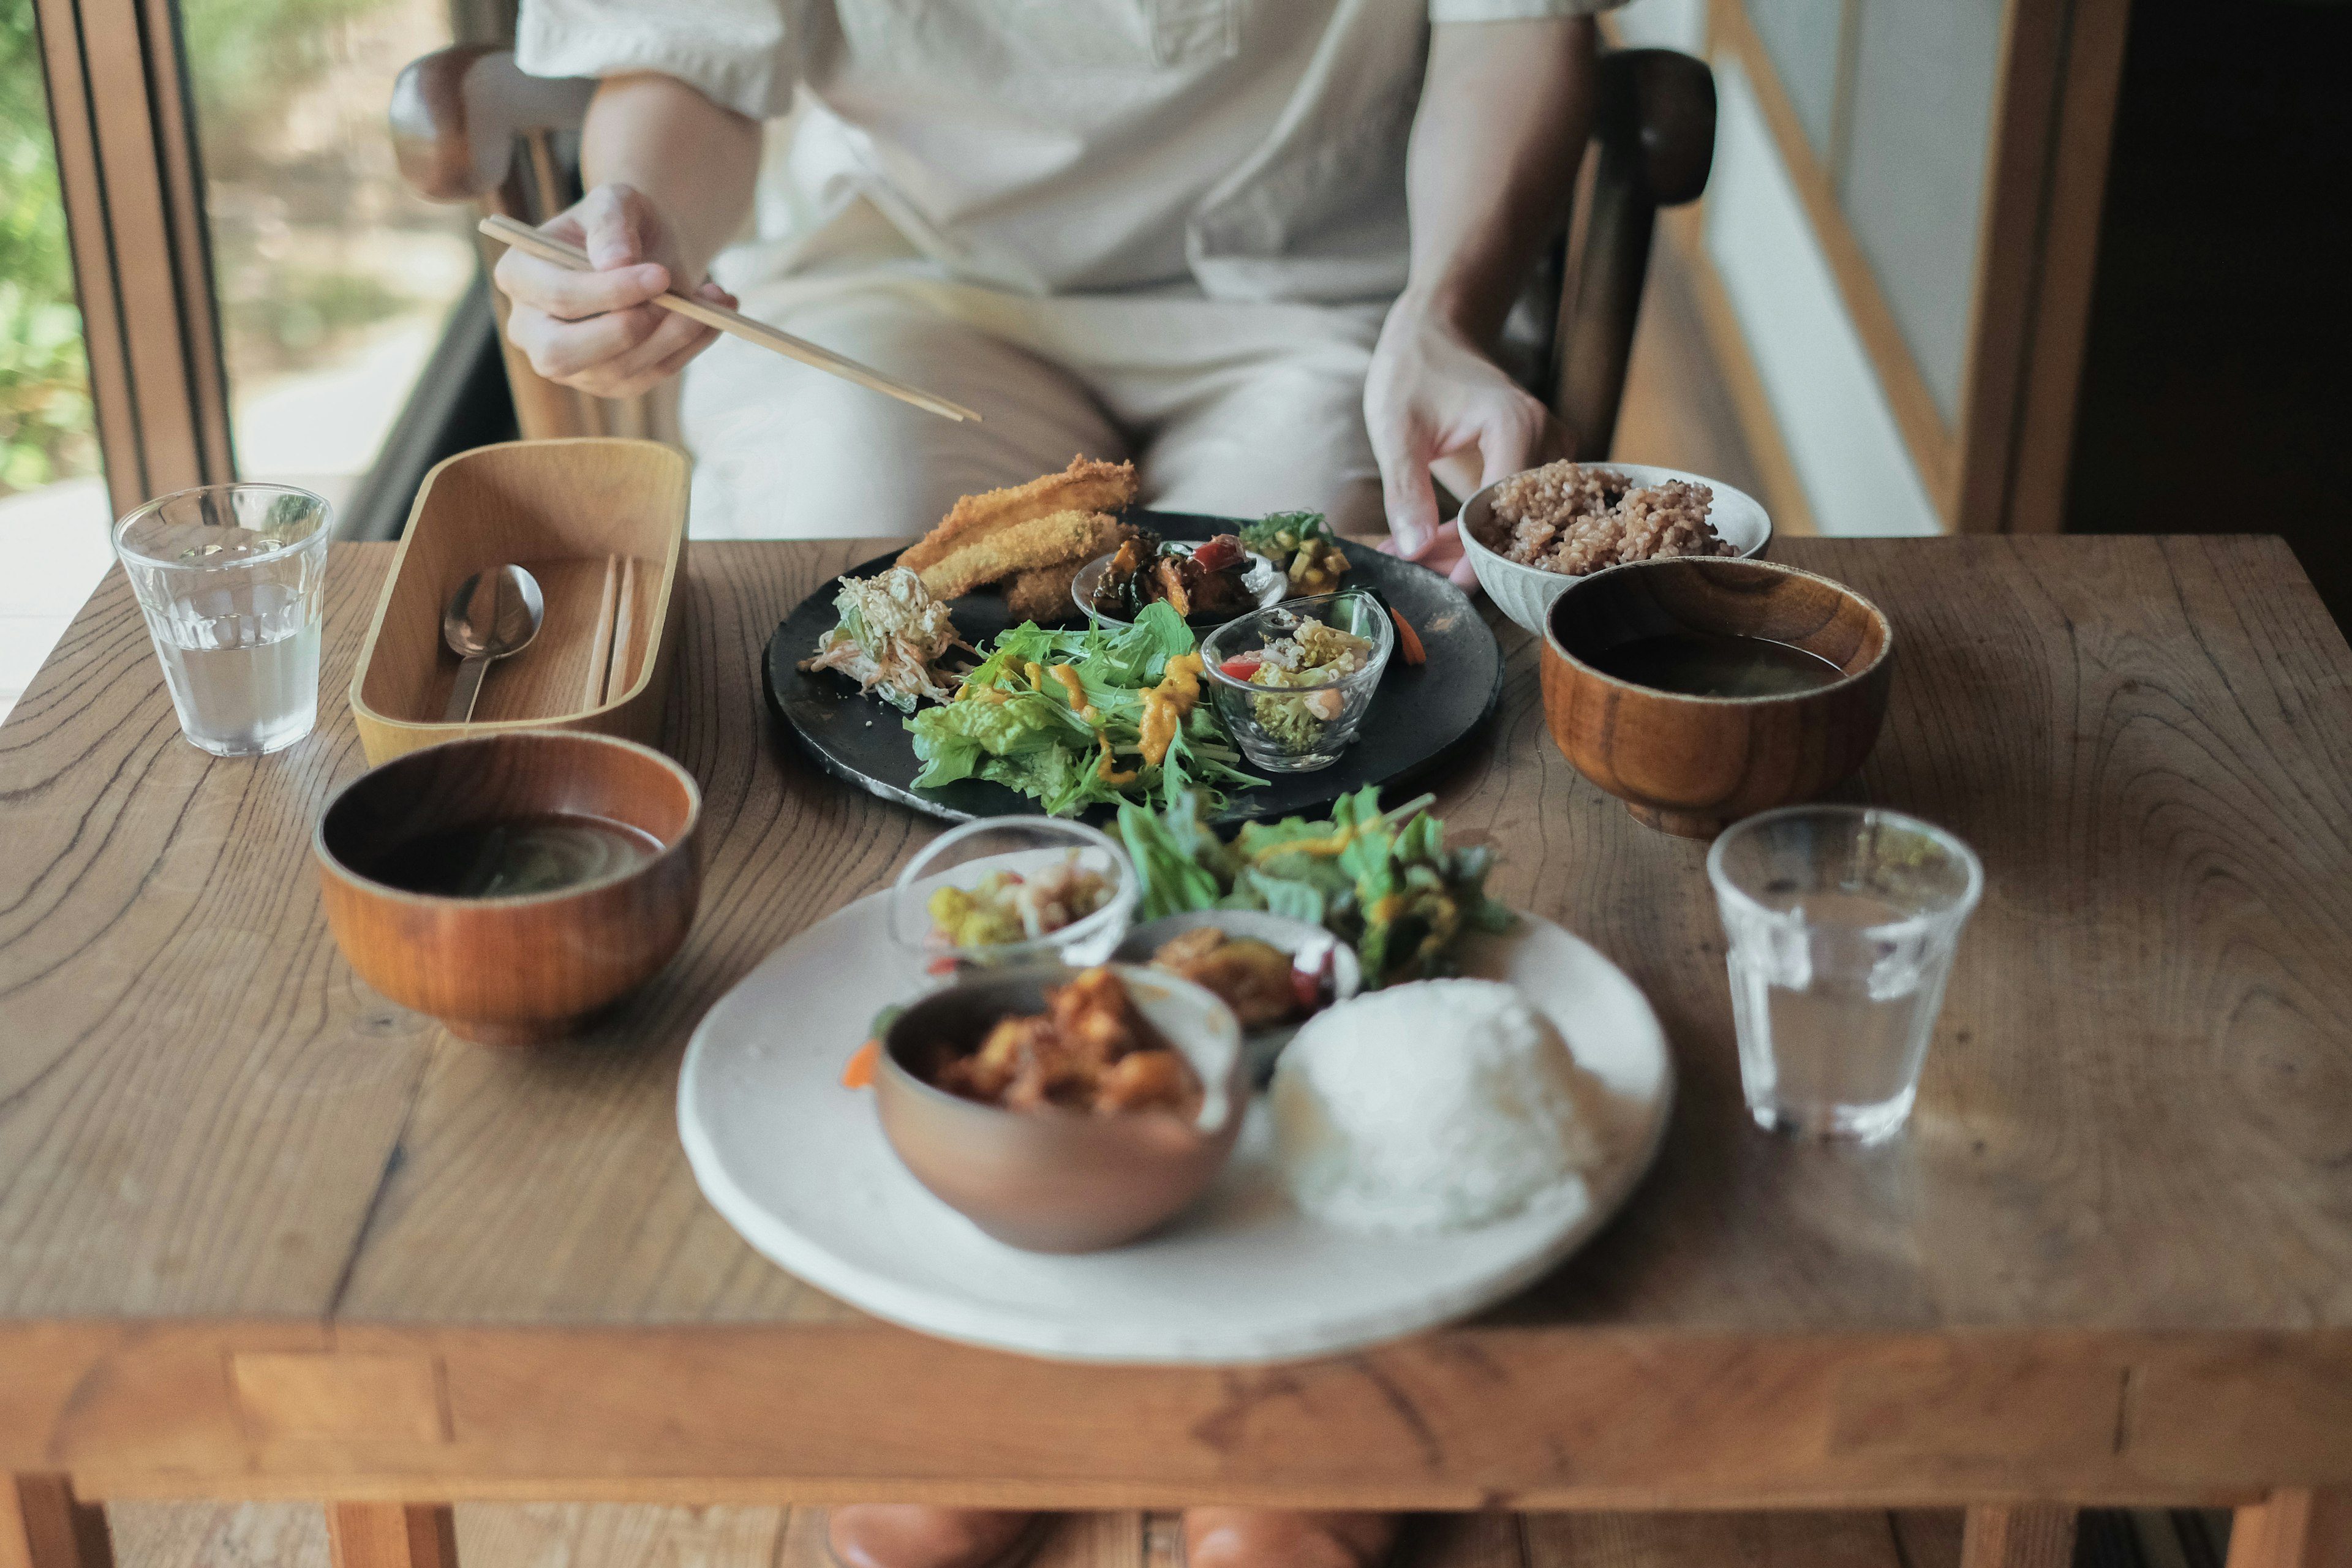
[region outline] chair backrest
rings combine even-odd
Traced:
[[[470,202],[481,212],[509,216],[537,226],[572,205],[581,195],[572,143],[594,89],[593,80],[539,79],[520,71],[509,49],[460,44],[421,58],[404,68],[396,80],[388,118],[396,161],[404,180],[420,196],[441,203]],[[677,440],[676,385],[630,398],[604,399],[541,378],[505,335],[508,301],[493,289],[503,358],[520,432],[528,440],[588,436],[647,437]],[[486,263],[495,263],[495,248],[483,240]]]
[[[1672,50],[1613,50],[1601,57],[1592,134],[1595,162],[1587,202],[1537,269],[1505,353],[1519,377],[1576,433],[1579,456],[1605,458],[1613,437],[1644,284],[1657,207],[1691,202],[1704,190],[1711,165],[1716,118],[1714,79],[1706,63]],[[537,225],[578,198],[577,178],[562,144],[582,121],[593,83],[531,79],[515,68],[510,51],[461,45],[421,58],[402,71],[390,111],[394,149],[404,178],[427,200],[463,201]],[[675,391],[642,399],[597,399],[546,382],[509,345],[505,357],[520,427],[526,438],[589,434],[651,434],[675,439]]]
[[[1505,363],[1575,434],[1577,456],[1602,459],[1610,454],[1638,320],[1658,207],[1687,204],[1704,192],[1711,166],[1716,119],[1713,74],[1703,61],[1666,49],[1609,51],[1599,60],[1591,176],[1583,205],[1537,268],[1506,336]]]

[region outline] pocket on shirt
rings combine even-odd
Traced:
[[[1150,24],[1154,63],[1163,67],[1183,66],[1234,58],[1240,49],[1240,0],[1134,0],[1145,7]]]

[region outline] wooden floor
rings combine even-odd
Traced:
[[[1572,1514],[1430,1516],[1412,1521],[1399,1568],[1958,1568],[1961,1535],[1958,1513]],[[462,1568],[831,1568],[822,1537],[822,1514],[810,1510],[546,1506],[462,1506],[456,1511]],[[110,1510],[120,1568],[328,1568],[329,1553],[322,1512],[309,1505],[118,1504]],[[1065,1517],[1034,1562],[1036,1568],[1179,1568],[1183,1557],[1176,1516],[1107,1513]]]

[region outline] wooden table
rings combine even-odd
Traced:
[[[935,825],[836,785],[800,756],[761,708],[757,662],[780,615],[872,544],[698,544],[670,745],[707,790],[709,881],[699,924],[680,960],[595,1037],[530,1054],[464,1047],[360,987],[328,940],[307,856],[313,811],[363,763],[341,696],[391,547],[335,549],[320,732],[275,758],[216,761],[181,742],[147,637],[119,573],[102,585],[0,733],[0,1434],[33,1563],[90,1563],[104,1543],[88,1499],[325,1497],[337,1510],[346,1563],[436,1562],[452,1499],[900,1500],[1133,1508],[1218,1499],[1447,1510],[2137,1503],[2242,1505],[2238,1568],[2352,1562],[2340,1489],[2352,1487],[2352,653],[2275,540],[2081,538],[1785,542],[1780,556],[1857,584],[1894,616],[1902,658],[1886,731],[1855,792],[1949,825],[1983,852],[1990,889],[1961,952],[1908,1135],[1870,1153],[1790,1146],[1758,1132],[1741,1109],[1719,931],[1695,844],[1650,833],[1569,771],[1542,731],[1533,648],[1512,630],[1504,710],[1442,782],[1447,819],[1503,847],[1498,893],[1585,933],[1645,987],[1675,1044],[1682,1089],[1663,1158],[1619,1222],[1555,1277],[1478,1321],[1369,1352],[1268,1370],[1106,1369],[1057,1365],[938,1343],[862,1318],[760,1259],[698,1196],[672,1125],[678,1057],[700,1013],[786,936],[885,880]],[[1985,1505],[1971,1517],[1976,1562],[2047,1561],[2067,1513]]]

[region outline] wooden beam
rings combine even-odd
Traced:
[[[2261,1505],[2239,1508],[2235,1512],[2226,1568],[2352,1568],[2352,1492],[2283,1489]]]
[[[453,1510],[446,1505],[422,1504],[336,1503],[327,1510],[333,1568],[458,1568]]]
[[[2022,395],[2005,517],[2008,531],[2053,533],[2063,529],[2080,379],[2087,335],[2114,122],[2120,91],[2130,0],[2074,0],[2058,115]]]
[[[37,1474],[15,1476],[12,1485],[0,1489],[0,1568],[112,1568],[114,1557],[103,1508],[79,1501],[65,1476]]]
[[[1974,1505],[1967,1510],[1962,1545],[1961,1568],[2068,1568],[2073,1559],[2077,1511],[2072,1507],[2045,1504]]]
[[[121,513],[154,494],[233,478],[227,405],[198,169],[180,68],[173,8],[161,0],[36,0],[66,213],[90,368],[93,404],[112,505]]]

